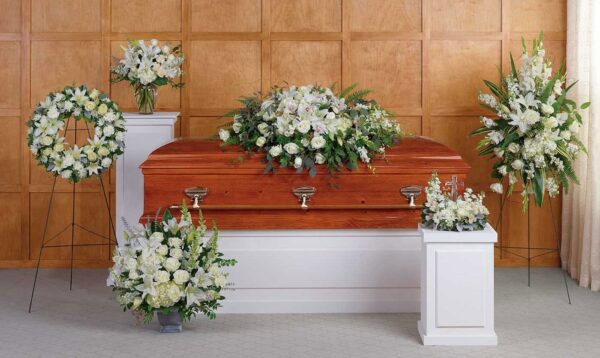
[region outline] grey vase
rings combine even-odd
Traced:
[[[160,324],[160,333],[178,333],[182,331],[182,320],[180,315],[178,311],[170,311],[167,315],[161,312],[157,312],[157,317]]]

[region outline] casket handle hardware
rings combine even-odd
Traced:
[[[190,188],[186,188],[184,191],[185,195],[189,197],[192,202],[192,208],[194,209],[198,209],[200,208],[200,204],[204,198],[208,193],[208,188],[204,187],[192,187]]]
[[[301,209],[303,210],[307,210],[308,208],[308,202],[312,196],[316,193],[316,188],[311,186],[305,186],[301,187],[298,187],[293,189],[293,193],[298,199],[300,203],[301,201]]]
[[[422,191],[421,187],[420,187],[416,185],[410,185],[412,186],[407,186],[403,187],[400,189],[400,193],[406,198],[409,203],[409,207],[412,208],[416,208],[415,198],[419,195],[420,195]]]

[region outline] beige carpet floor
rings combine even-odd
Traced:
[[[32,314],[26,313],[33,276],[33,270],[0,270],[0,357],[206,357],[215,358],[240,357],[458,357],[600,357],[600,294],[578,287],[574,281],[569,280],[573,305],[568,305],[561,275],[559,269],[534,269],[532,276],[532,288],[527,288],[525,269],[496,269],[496,331],[500,339],[498,347],[425,347],[421,345],[416,328],[417,314],[266,315],[220,315],[214,322],[200,317],[186,324],[182,334],[158,334],[156,322],[146,326],[136,326],[131,315],[120,310],[108,288],[104,287],[106,270],[75,270],[73,292],[68,290],[68,270],[45,270],[41,272]]]

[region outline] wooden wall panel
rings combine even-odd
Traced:
[[[251,94],[260,90],[261,80],[261,44],[257,41],[193,41],[191,47],[191,57],[195,59],[190,65],[189,83],[190,97],[190,108],[197,109],[221,109],[236,106],[236,99],[243,95]]]
[[[431,50],[431,103],[433,109],[443,109],[461,107],[478,107],[478,91],[483,89],[482,79],[499,80],[497,66],[500,66],[501,54],[501,43],[497,41],[456,41],[444,40],[442,41],[432,41],[430,50]]]
[[[20,108],[20,76],[21,72],[20,55],[20,42],[12,41],[6,41],[4,42],[0,42],[0,57],[3,61],[3,63],[0,67],[0,83],[2,84],[0,87],[0,108]]]
[[[66,85],[79,84],[86,84],[90,88],[108,89],[103,84],[102,78],[105,76],[102,74],[101,41],[32,41],[31,48],[31,107],[45,98],[49,92],[60,90]]]
[[[21,164],[21,155],[20,146],[21,142],[20,131],[21,124],[18,117],[0,117],[0,127],[2,128],[3,138],[0,142],[0,158],[2,158],[3,169],[0,172],[0,185],[18,185],[21,181],[21,177],[17,174],[20,172]]]
[[[555,31],[563,33],[566,31],[566,1],[562,0],[522,0],[514,1],[510,1],[511,8],[510,12],[511,16],[511,30],[518,32],[529,32],[538,33],[541,31],[548,32]]]
[[[0,193],[0,212],[5,213],[3,220],[0,223],[0,232],[3,232],[0,236],[0,260],[19,260],[21,257],[21,233],[21,216],[13,214],[21,212],[21,199],[19,193]]]
[[[51,92],[69,84],[85,83],[106,91],[126,110],[134,110],[133,90],[125,83],[109,84],[111,56],[122,56],[119,46],[129,39],[158,39],[162,42],[181,43],[186,57],[184,81],[187,86],[181,91],[164,87],[159,90],[157,109],[182,112],[175,133],[187,136],[211,137],[226,120],[218,117],[238,105],[235,99],[286,81],[299,85],[316,82],[326,85],[337,82],[346,86],[355,83],[374,90],[373,96],[394,113],[405,131],[430,136],[458,150],[474,168],[466,185],[487,190],[489,183],[489,160],[477,156],[473,147],[478,140],[467,135],[477,124],[477,116],[487,113],[478,106],[476,93],[484,87],[481,79],[497,79],[496,65],[508,70],[508,53],[512,50],[518,58],[521,36],[530,42],[542,29],[546,34],[545,46],[557,69],[565,55],[566,0],[168,0],[0,0],[0,58],[4,61],[0,71],[0,125],[7,138],[0,145],[0,156],[8,169],[0,173],[0,209],[15,211],[14,220],[4,221],[0,230],[16,240],[0,236],[0,265],[33,266],[53,177],[37,167],[25,145],[26,122],[33,106]],[[77,216],[103,233],[109,232],[108,216],[104,210],[101,187],[95,179],[78,184]],[[504,210],[505,218],[500,228],[503,245],[526,245],[526,218],[520,212],[520,195],[516,193]],[[537,245],[546,246],[554,244],[549,209],[532,210]],[[57,204],[63,216],[52,221],[53,229],[69,218],[71,185],[62,179],[57,182]],[[76,254],[81,265],[107,265],[110,256],[107,248],[80,249]],[[46,265],[68,265],[69,253],[61,250],[49,254]],[[493,223],[499,214],[500,196],[488,192],[487,200]],[[497,253],[497,263],[503,265],[522,265],[526,262],[514,255]],[[114,210],[114,173],[106,173],[107,192]],[[556,256],[542,258],[535,264],[556,265]],[[558,212],[560,199],[554,202]],[[66,140],[74,141],[72,132]],[[84,235],[82,241],[94,239]]]
[[[421,44],[417,41],[356,41],[351,44],[350,60],[351,64],[351,81],[373,90],[373,96],[377,98],[382,105],[393,108],[419,108],[421,103]],[[405,113],[398,113],[398,115],[405,115]]]
[[[421,0],[350,0],[350,30],[358,32],[421,32]]]
[[[111,28],[113,32],[118,32],[122,33],[131,32],[177,32],[181,31],[181,0],[111,0],[112,5],[111,12]]]
[[[21,5],[20,1],[16,0],[0,0],[0,9],[3,9],[0,13],[0,33],[17,33],[21,31]]]
[[[191,32],[261,32],[261,0],[191,0]]]
[[[41,32],[101,32],[101,0],[54,0],[50,1],[44,0],[31,0],[31,31],[36,33]]]
[[[502,16],[501,9],[501,0],[437,0],[432,2],[432,7],[431,30],[435,32],[501,32],[501,27]]]
[[[271,2],[271,30],[275,32],[340,32],[342,20],[341,15],[342,10],[341,5],[341,0],[277,0]]]
[[[329,85],[336,83],[338,87],[341,82],[341,41],[276,41],[271,43],[271,83],[282,85],[286,82],[290,84],[298,84],[319,83]]]

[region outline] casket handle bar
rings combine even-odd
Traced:
[[[194,209],[198,209],[200,208],[200,204],[204,198],[208,193],[208,188],[204,187],[193,187],[189,188],[186,188],[184,191],[186,195],[192,202],[192,208]]]
[[[304,210],[308,210],[308,202],[312,196],[316,193],[316,188],[311,186],[304,186],[302,187],[297,187],[292,190],[293,194],[298,198],[299,202],[301,202],[301,209]]]
[[[421,194],[422,190],[420,186],[414,185],[409,186],[401,187],[400,192],[407,200],[409,203],[409,207],[412,208],[417,208],[417,206],[415,202],[415,198],[419,195]]]

